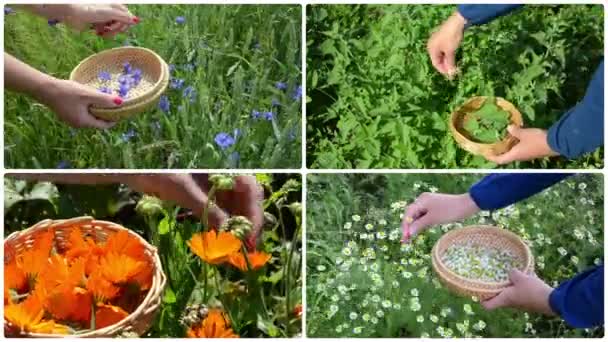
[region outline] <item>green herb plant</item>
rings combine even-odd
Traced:
[[[497,105],[494,97],[488,97],[480,108],[476,111],[468,115],[463,126],[466,131],[473,140],[484,143],[494,143],[503,139],[506,135],[506,129],[510,121],[510,114]]]

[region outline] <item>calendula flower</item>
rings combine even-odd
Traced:
[[[238,338],[239,336],[235,334],[230,327],[230,323],[225,315],[221,310],[215,309],[211,309],[205,318],[198,324],[188,329],[187,336],[191,338]]]
[[[228,232],[223,232],[210,231],[196,234],[187,243],[193,253],[200,257],[204,261],[210,264],[216,265],[227,261],[229,257],[241,249],[242,244],[240,240],[232,234]]]
[[[30,279],[35,279],[40,272],[46,267],[48,258],[53,247],[54,232],[50,230],[38,233],[34,237],[34,242],[32,247],[18,255],[16,259],[17,266],[26,273]]]
[[[111,252],[102,258],[100,264],[100,270],[103,277],[115,284],[120,284],[129,282],[138,274],[143,270],[146,265],[144,262],[138,261],[126,255],[120,255],[114,252]]]
[[[262,267],[271,259],[271,255],[264,252],[255,251],[247,254],[247,258],[252,270],[256,270]],[[242,271],[248,271],[247,261],[242,253],[236,253],[231,255],[228,260],[230,264]]]
[[[106,304],[100,304],[96,310],[96,329],[104,328],[105,327],[110,326],[119,322],[128,316],[129,314],[120,307]]]
[[[126,255],[138,261],[147,260],[145,251],[144,246],[139,239],[127,231],[122,230],[117,233],[111,235],[106,242],[104,246],[106,254],[113,252],[117,254]]]
[[[5,320],[9,322],[23,332],[54,334],[68,334],[70,329],[66,326],[58,324],[51,320],[43,320],[44,314],[44,310],[41,298],[35,293],[31,295],[24,301],[18,304],[13,304],[7,305],[4,309],[4,314]]]
[[[97,270],[97,271],[91,274],[87,281],[86,287],[92,294],[97,302],[102,302],[113,299],[118,295],[120,289],[102,275],[101,270]]]
[[[27,279],[25,272],[18,267],[15,261],[9,263],[4,266],[4,286],[5,304],[10,298],[10,290],[12,289],[18,292],[22,291],[26,288],[28,284]]]
[[[92,298],[90,293],[85,289],[78,287],[72,287],[70,288],[61,286],[57,289],[53,293],[49,294],[45,301],[45,309],[55,318],[59,320],[64,320],[85,322],[89,321],[91,314]]]

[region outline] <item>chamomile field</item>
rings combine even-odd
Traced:
[[[433,31],[457,9],[452,5],[400,5],[310,5],[307,11],[307,165],[314,168],[495,168],[495,164],[462,150],[451,135],[449,127],[450,114],[470,99],[477,96],[502,97],[514,105],[522,114],[525,127],[547,129],[581,100],[595,70],[603,57],[604,17],[602,5],[573,5],[527,6],[484,25],[467,28],[455,61],[461,73],[449,80],[434,69],[427,52],[427,42]],[[603,164],[603,149],[599,148],[574,160],[554,158],[508,164],[507,168],[601,168]],[[504,129],[504,118],[489,125],[477,125],[466,129],[480,142],[495,141],[498,133]]]
[[[105,333],[97,337],[136,337],[175,338],[293,337],[301,334],[302,295],[301,258],[301,179],[299,175],[283,174],[256,174],[257,181],[264,189],[265,224],[256,247],[245,247],[249,230],[243,217],[234,216],[220,227],[211,227],[185,210],[151,196],[142,195],[123,185],[67,185],[17,180],[9,177],[5,178],[4,307],[5,335],[22,337],[37,333],[49,333],[65,335],[95,333],[105,329]],[[121,225],[124,229],[107,234],[99,229],[90,229],[94,223],[68,223],[61,228],[47,227],[30,236],[33,242],[23,248],[12,243],[11,233],[26,229],[44,219],[60,220],[77,218],[76,222],[83,222],[83,215]],[[210,179],[209,199],[220,202],[219,197],[237,196],[223,178],[217,182]],[[153,263],[148,257],[150,249],[143,250],[142,241],[158,255],[159,263]],[[163,289],[159,272],[163,272],[167,279]],[[153,290],[154,301],[142,301]],[[152,315],[134,316],[124,321],[130,315],[140,315],[144,310]],[[149,325],[140,332],[136,329],[142,323]]]
[[[603,337],[603,328],[589,329],[574,329],[558,318],[508,309],[485,310],[475,298],[454,295],[439,280],[431,265],[431,250],[440,236],[459,227],[478,224],[499,226],[518,235],[530,248],[535,260],[534,268],[539,278],[554,287],[578,273],[603,262],[603,183],[601,175],[575,175],[522,202],[492,212],[484,211],[464,221],[431,227],[408,244],[400,244],[402,236],[400,224],[404,208],[424,192],[463,193],[484,176],[472,174],[373,174],[336,175],[322,174],[307,177],[307,248],[306,267],[307,337],[526,337]],[[478,273],[471,266],[489,252],[478,248],[472,251],[465,247],[445,253],[449,260],[466,260],[460,265],[459,274]],[[504,269],[486,267],[477,278],[504,279]],[[508,254],[502,253],[495,258],[505,267],[511,266]],[[493,274],[482,273],[491,269]],[[461,254],[452,259],[451,254]]]
[[[35,68],[58,78],[66,79],[72,70],[81,60],[100,51],[121,46],[138,46],[153,50],[169,64],[171,71],[169,87],[158,105],[107,130],[72,129],[56,119],[55,114],[28,97],[10,92],[5,93],[4,111],[5,125],[5,165],[9,168],[288,168],[301,166],[301,5],[129,5],[130,11],[141,19],[140,23],[113,39],[105,40],[97,36],[91,30],[80,33],[71,31],[60,23],[53,25],[14,6],[5,11],[5,51]]]

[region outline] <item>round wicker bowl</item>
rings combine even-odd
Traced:
[[[480,96],[471,98],[451,114],[449,126],[453,136],[457,143],[465,150],[475,155],[485,156],[492,155],[499,155],[508,151],[517,143],[517,139],[508,133],[503,140],[493,143],[479,143],[474,140],[463,127],[466,121],[470,119],[470,114],[478,110],[484,103],[487,97],[483,96]],[[497,106],[510,113],[510,123],[518,126],[523,126],[523,119],[521,113],[514,105],[502,98],[497,97],[496,102]]]
[[[121,106],[116,108],[107,108],[91,107],[90,110],[92,114],[101,119],[115,121],[138,114],[157,104],[160,97],[167,87],[169,82],[169,68],[167,64],[161,57],[151,50],[139,47],[120,47],[100,52],[88,57],[75,67],[69,79],[98,89],[102,86],[108,86],[108,83],[102,82],[98,76],[100,72],[107,72],[113,77],[109,84],[111,89],[118,87],[116,79],[123,73],[123,64],[127,61],[134,69],[142,69],[142,79],[139,85],[129,91]]]
[[[466,278],[457,274],[445,266],[441,258],[449,246],[464,243],[471,243],[495,248],[503,250],[508,250],[524,265],[521,271],[525,273],[530,273],[534,272],[534,262],[532,254],[526,243],[517,235],[507,230],[492,226],[471,226],[453,230],[445,234],[437,241],[432,250],[432,265],[440,280],[447,288],[458,295],[467,296],[474,296],[482,300],[491,298],[499,294],[502,290],[510,285],[510,281],[500,282],[487,282]]]
[[[131,332],[140,336],[147,332],[153,323],[157,312],[161,304],[162,296],[166,283],[166,276],[163,272],[159,256],[155,247],[151,245],[138,235],[120,225],[111,222],[95,220],[90,217],[79,217],[66,220],[44,220],[27,229],[13,233],[6,238],[4,244],[4,260],[5,264],[11,261],[22,251],[31,247],[37,234],[44,231],[51,230],[55,231],[55,247],[60,249],[65,248],[69,234],[73,228],[80,228],[82,232],[98,242],[105,241],[110,233],[126,230],[144,245],[146,252],[154,266],[155,270],[151,287],[142,302],[135,311],[121,321],[113,325],[93,331],[74,335],[62,335],[22,333],[19,329],[5,320],[5,335],[12,335],[22,337],[48,338],[53,337],[84,337],[82,338],[114,337],[119,335],[123,332]]]

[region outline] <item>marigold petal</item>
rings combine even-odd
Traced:
[[[228,260],[228,257],[241,249],[242,243],[239,239],[229,232],[222,231],[218,233],[215,231],[209,231],[196,234],[187,243],[193,253],[200,257],[204,261],[210,264],[220,264]]]
[[[105,304],[100,304],[96,310],[96,328],[98,329],[113,325],[114,324],[119,322],[123,319],[128,316],[128,313],[119,307]]]
[[[145,269],[146,264],[131,257],[126,255],[122,255],[112,252],[102,258],[100,262],[100,270],[105,278],[115,284],[119,284],[128,282]]]

